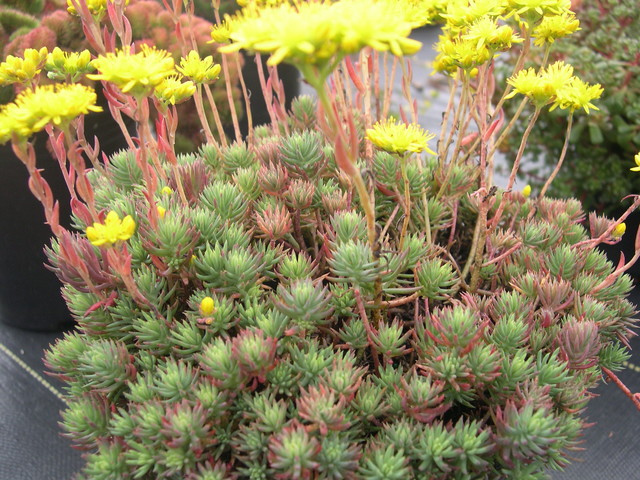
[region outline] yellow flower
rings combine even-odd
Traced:
[[[450,30],[454,33],[458,33],[462,30],[471,25],[480,19],[486,17],[494,19],[503,15],[505,11],[504,0],[454,0],[448,2],[445,13],[441,15],[446,21],[446,29]]]
[[[511,98],[519,93],[526,96],[531,99],[535,106],[539,108],[552,102],[555,102],[560,91],[568,85],[573,77],[573,67],[560,61],[549,66],[547,69],[537,72],[532,68],[522,70],[506,81],[515,88],[506,98]],[[560,105],[554,105],[553,109]]]
[[[232,18],[225,14],[225,19],[220,23],[213,26],[211,33],[211,37],[212,39],[210,43],[216,42],[217,43],[226,43],[229,41],[232,29],[231,30],[231,26]]]
[[[526,198],[528,198],[531,194],[532,189],[530,185],[526,185],[522,190],[522,195]]]
[[[106,217],[104,224],[95,222],[92,226],[87,227],[86,234],[89,241],[96,246],[110,246],[120,241],[127,241],[134,233],[136,225],[130,214],[121,219],[115,211],[110,211]]]
[[[626,231],[626,225],[623,221],[615,227],[611,234],[615,238],[619,238],[623,236]]]
[[[40,74],[49,51],[44,47],[39,50],[29,48],[25,50],[22,57],[16,57],[10,54],[0,65],[0,86],[15,84],[25,84],[33,80],[36,76]]]
[[[420,42],[409,38],[413,23],[408,21],[402,8],[403,2],[396,0],[341,0],[334,3],[328,1],[308,2],[296,2],[296,6],[285,4],[273,8],[245,9],[230,23],[232,44],[221,47],[220,51],[224,53],[243,49],[271,54],[267,64],[274,65],[286,60],[299,66],[314,65],[322,68],[332,65],[332,60],[357,51],[367,46],[380,51],[391,51],[395,56],[410,55],[417,52],[421,46]]]
[[[464,37],[444,35],[440,37],[439,41],[436,45],[436,49],[439,53],[434,62],[434,68],[438,71],[450,73],[455,73],[458,67],[468,72],[488,61],[494,56],[489,50],[484,42],[481,44],[474,38],[465,39]]]
[[[101,107],[96,106],[96,93],[92,88],[79,84],[57,84],[53,85],[38,86],[35,90],[25,90],[18,95],[15,101],[5,106],[0,111],[0,126],[0,142],[5,143],[11,136],[16,135],[21,138],[27,138],[41,130],[49,123],[64,129],[72,120],[81,115],[89,113],[102,111]]]
[[[541,21],[534,29],[532,34],[535,39],[534,44],[538,46],[542,46],[546,43],[553,43],[557,39],[571,34],[581,29],[579,27],[580,22],[575,17],[573,13],[566,13],[561,15],[552,15],[543,17]]]
[[[53,51],[48,54],[44,68],[48,71],[49,78],[56,79],[64,79],[69,75],[74,81],[81,75],[91,72],[95,69],[91,63],[91,55],[88,49],[81,52],[65,52],[56,46]]]
[[[465,41],[477,42],[477,50],[486,47],[493,51],[503,51],[511,48],[513,43],[519,43],[523,42],[509,25],[498,25],[497,21],[488,17],[483,17],[469,27],[467,32],[461,36]]]
[[[166,212],[166,208],[163,207],[158,205],[157,207],[157,211],[159,218],[163,219],[165,216]]]
[[[590,85],[574,75],[563,87],[558,89],[556,100],[550,110],[554,110],[557,106],[563,109],[569,109],[572,111],[583,108],[588,114],[590,109],[599,110],[591,101],[599,98],[604,91],[600,84]]]
[[[562,15],[570,12],[571,4],[571,0],[508,0],[508,7],[512,10],[510,14],[515,16],[519,21],[522,17],[531,22],[535,22],[542,17],[550,15]]]
[[[106,11],[107,7],[107,3],[114,3],[113,0],[86,0],[87,5],[89,10],[93,15],[100,16]],[[77,12],[71,0],[67,0],[68,12],[73,15],[77,15]],[[125,0],[125,5],[129,4],[129,0]]]
[[[213,56],[208,56],[201,60],[199,53],[195,50],[191,50],[187,56],[182,58],[180,62],[180,66],[176,67],[179,72],[186,77],[190,78],[196,84],[210,83],[216,80],[221,70],[221,65],[213,63]]]
[[[402,9],[405,13],[407,21],[411,22],[413,28],[417,28],[426,25],[444,21],[441,16],[446,10],[448,0],[397,0],[403,3]]]
[[[173,191],[169,186],[164,186],[161,190],[160,194],[161,193],[163,195],[170,195],[174,192]]]
[[[138,53],[131,53],[130,46],[114,52],[110,52],[105,55],[101,55],[92,63],[99,73],[87,75],[89,79],[107,81],[115,84],[125,93],[129,93],[137,97],[147,96],[151,94],[156,86],[163,82],[166,78],[177,74],[173,58],[167,51],[143,44]]]
[[[205,296],[201,301],[199,307],[200,313],[204,316],[208,316],[212,315],[215,311],[215,303],[213,298],[208,296]]]
[[[191,81],[182,82],[180,76],[173,76],[165,79],[155,88],[155,95],[164,105],[181,103],[189,98],[196,92],[196,85]]]
[[[636,164],[636,167],[633,167],[629,169],[632,171],[640,171],[640,153],[639,153],[635,155],[634,160]]]
[[[434,138],[435,135],[422,129],[419,125],[415,124],[407,125],[403,123],[397,123],[393,117],[384,121],[376,123],[372,128],[366,131],[366,137],[370,141],[377,147],[390,153],[403,154],[409,152],[419,153],[426,150],[429,153],[436,155],[428,146],[428,141]]]

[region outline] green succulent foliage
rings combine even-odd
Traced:
[[[155,192],[147,192],[134,156],[123,151],[110,158],[103,175],[89,174],[99,208],[133,216],[138,226],[132,238],[113,247],[93,247],[81,232],[56,241],[47,251],[52,269],[64,283],[63,294],[78,328],[59,339],[44,356],[49,370],[65,382],[69,403],[61,418],[65,435],[88,455],[80,478],[292,479],[541,478],[549,466],[563,466],[584,425],[580,415],[603,367],[618,371],[628,358],[625,342],[634,326],[634,306],[625,299],[633,284],[628,276],[613,277],[614,268],[603,254],[577,244],[589,237],[579,202],[546,199],[538,203],[518,195],[506,196],[504,219],[483,242],[482,258],[465,270],[464,260],[470,252],[477,210],[471,199],[478,185],[474,170],[464,164],[451,169],[452,186],[440,192],[434,161],[417,157],[407,164],[413,209],[402,247],[399,242],[402,183],[396,158],[378,152],[369,171],[375,190],[381,250],[370,247],[366,221],[349,186],[335,168],[332,143],[307,126],[315,126],[317,110],[311,98],[294,101],[287,126],[292,133],[273,136],[273,129],[256,129],[254,144],[236,143],[220,151],[208,145],[178,160],[178,177],[170,168]],[[259,221],[266,215],[292,220],[281,236],[267,236]],[[167,210],[154,222],[149,221],[149,198]],[[592,217],[588,228],[604,232],[610,220]],[[183,181],[187,203],[177,194],[176,177]],[[115,248],[129,263],[114,266]],[[478,272],[478,287],[472,290],[469,277]],[[78,229],[86,229],[83,219],[75,218]]]

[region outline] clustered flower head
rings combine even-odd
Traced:
[[[95,70],[92,64],[90,50],[84,50],[80,52],[64,52],[59,47],[55,47],[54,50],[47,55],[45,66],[45,70],[47,70],[49,78],[58,80],[61,79],[69,78],[73,81],[77,80],[80,76],[91,72]]]
[[[0,65],[0,86],[15,84],[26,84],[30,82],[39,75],[47,58],[48,52],[47,47],[42,47],[40,50],[29,48],[25,50],[22,57],[17,57],[9,54],[6,59]]]
[[[102,15],[106,12],[108,3],[114,3],[114,0],[85,0],[90,13],[98,17]],[[74,4],[74,1],[70,0],[67,0],[68,12],[73,15],[77,15],[78,13]],[[129,0],[125,0],[125,5],[129,4]],[[79,2],[79,0],[75,0],[75,4]]]
[[[408,125],[404,123],[398,123],[395,118],[391,117],[386,120],[374,124],[372,128],[366,131],[366,138],[379,148],[390,153],[404,154],[412,152],[417,153],[424,151],[436,155],[428,146],[428,142],[436,136],[420,127],[422,126],[413,123]]]
[[[196,91],[195,83],[189,80],[183,82],[183,77],[179,75],[175,75],[166,78],[159,84],[155,87],[154,94],[160,100],[162,104],[167,105],[169,104],[174,105],[181,103],[191,97]]]
[[[97,97],[95,92],[92,88],[79,84],[57,84],[36,87],[34,90],[28,89],[20,93],[14,101],[4,106],[0,112],[0,143],[5,143],[15,135],[21,139],[25,139],[42,130],[46,125],[51,124],[63,129],[74,119],[81,115],[102,111],[102,108],[96,105]]]
[[[454,0],[447,3],[446,12],[441,15],[446,21],[445,28],[457,34],[464,30],[479,20],[485,18],[496,19],[502,16],[505,12],[505,3],[501,0]]]
[[[579,30],[580,23],[573,13],[570,12],[559,15],[551,15],[543,17],[539,24],[533,30],[532,34],[535,39],[534,44],[538,46],[546,44],[552,43],[557,39],[572,34]]]
[[[180,65],[175,68],[180,73],[191,80],[196,84],[210,83],[216,80],[220,73],[222,67],[218,64],[214,64],[212,56],[207,56],[203,60],[195,49],[189,52],[187,56],[181,59]]]
[[[131,215],[127,215],[121,220],[116,211],[110,211],[106,217],[104,223],[95,222],[92,226],[88,226],[86,230],[87,239],[95,246],[110,246],[122,241],[128,240],[135,232],[136,225]]]
[[[571,0],[507,0],[508,7],[511,11],[510,13],[518,20],[523,20],[531,24],[538,21],[543,17],[551,15],[561,15],[570,11],[571,5]]]
[[[442,15],[446,22],[443,28],[443,34],[436,45],[437,56],[433,63],[434,70],[451,75],[455,75],[459,67],[471,76],[476,76],[478,67],[492,60],[499,52],[509,50],[514,43],[524,42],[513,29],[502,21],[505,11],[504,2],[497,0],[477,1],[455,0],[448,4],[446,12]]]
[[[152,93],[154,89],[167,78],[177,73],[173,59],[167,51],[143,44],[138,53],[133,53],[130,47],[125,47],[114,52],[110,52],[99,56],[93,62],[94,67],[98,70],[97,74],[86,75],[90,79],[110,82],[114,84],[124,92],[136,96],[146,96]]]
[[[314,2],[296,2],[296,5],[284,4],[271,8],[246,8],[234,18],[228,19],[232,43],[221,48],[221,52],[232,52],[242,49],[272,54],[267,63],[274,65],[286,60],[300,66],[309,65],[324,66],[345,55],[356,52],[366,46],[381,51],[389,51],[397,56],[415,54],[421,47],[421,43],[408,37],[415,24],[409,20],[403,8],[405,1],[393,0],[341,0],[333,3],[327,0]]]
[[[598,84],[590,85],[573,75],[573,68],[562,61],[558,61],[539,72],[532,68],[522,70],[506,81],[515,89],[505,98],[512,98],[517,94],[521,94],[530,98],[537,109],[551,103],[550,111],[557,108],[573,110],[584,108],[588,114],[590,108],[598,110],[591,102],[600,97],[604,89]]]

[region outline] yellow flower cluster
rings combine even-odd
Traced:
[[[59,47],[55,47],[53,51],[48,54],[44,68],[47,70],[49,78],[56,79],[66,79],[68,76],[72,81],[76,81],[81,76],[94,70],[91,60],[91,55],[89,51],[85,50],[81,52],[64,52]]]
[[[232,43],[221,48],[221,52],[231,52],[243,49],[271,54],[268,64],[275,65],[286,60],[299,66],[314,65],[322,68],[345,55],[356,52],[367,46],[380,51],[391,51],[395,56],[409,55],[419,51],[421,43],[408,37],[415,24],[408,20],[404,10],[405,0],[341,0],[334,3],[326,1],[296,2],[296,5],[284,4],[271,8],[246,8],[238,15],[228,21]]]
[[[21,139],[25,139],[44,128],[48,123],[64,128],[74,119],[79,116],[91,112],[103,111],[100,107],[96,106],[96,93],[92,88],[79,84],[58,84],[41,86],[33,90],[29,89],[21,92],[13,102],[4,106],[0,112],[0,143],[5,143],[15,135]]]
[[[101,16],[106,11],[107,7],[107,3],[114,3],[114,0],[86,0],[87,6],[89,10],[93,15],[97,16]],[[73,15],[77,15],[77,11],[72,0],[67,0],[67,11]],[[129,0],[125,0],[125,5],[129,4]]]
[[[47,58],[48,52],[47,48],[44,47],[38,50],[34,49],[26,49],[22,57],[17,57],[9,54],[6,59],[0,65],[0,86],[15,84],[26,84],[32,81],[41,71]]]
[[[86,232],[87,238],[94,246],[110,246],[120,241],[126,241],[134,234],[136,226],[132,216],[128,215],[121,219],[115,211],[110,211],[107,215],[103,224],[95,222],[92,226],[87,227]]]
[[[508,7],[511,11],[510,14],[514,16],[517,20],[524,20],[531,24],[535,23],[543,17],[551,15],[562,15],[570,12],[571,4],[571,0],[507,0]]]
[[[197,84],[210,83],[216,80],[220,73],[222,67],[218,64],[213,64],[213,56],[208,56],[201,60],[199,53],[195,50],[190,51],[186,57],[182,58],[180,64],[176,69],[177,71]]]
[[[147,96],[153,93],[154,89],[167,78],[177,74],[174,61],[170,54],[164,50],[159,50],[143,43],[138,53],[132,53],[129,46],[115,52],[110,52],[105,55],[101,55],[92,63],[99,73],[87,75],[89,79],[107,81],[113,83],[125,93],[138,97]]]
[[[216,42],[217,43],[226,43],[229,41],[232,30],[231,31],[231,26],[233,19],[227,15],[226,15],[224,19],[219,23],[213,26],[211,33],[211,37],[212,39],[210,43]]]
[[[502,20],[507,13],[505,0],[452,0],[447,6],[446,12],[441,15],[446,21],[442,35],[436,47],[437,55],[433,65],[435,71],[455,75],[459,67],[471,76],[475,75],[479,66],[491,60],[500,52],[510,49],[514,43],[524,42],[510,25],[505,24]]]
[[[579,26],[580,22],[575,17],[573,13],[565,13],[561,15],[552,15],[543,17],[539,24],[533,29],[534,45],[541,46],[547,43],[553,43],[557,39],[571,34],[580,29]]]
[[[589,85],[573,75],[573,68],[563,62],[559,61],[538,72],[531,68],[522,70],[506,81],[515,89],[505,98],[510,98],[518,94],[524,95],[531,99],[534,105],[539,108],[552,103],[550,110],[557,108],[575,110],[583,108],[588,114],[590,108],[598,110],[591,102],[600,97],[603,91],[599,84]]]
[[[154,92],[156,97],[165,105],[171,104],[172,105],[178,104],[190,98],[196,91],[196,85],[191,81],[187,81],[183,82],[181,76],[176,75],[164,79],[160,84],[156,86]]]
[[[445,28],[449,30],[453,33],[459,33],[482,18],[496,19],[505,14],[505,2],[502,0],[452,0],[447,5],[446,12],[441,15],[446,21]]]
[[[436,153],[428,147],[428,142],[435,137],[435,135],[421,128],[420,125],[399,123],[392,116],[386,120],[374,124],[372,128],[366,131],[366,138],[379,148],[390,153],[403,154],[410,152],[417,153],[424,151],[435,155]]]
[[[637,153],[634,157],[634,159],[636,166],[629,169],[632,171],[640,171],[640,153]]]

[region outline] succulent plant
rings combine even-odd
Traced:
[[[492,187],[487,158],[501,131],[498,117],[487,122],[493,56],[521,40],[498,16],[518,14],[522,28],[531,28],[562,7],[527,8],[484,15],[480,26],[465,16],[468,2],[453,2],[447,11],[430,9],[428,18],[448,18],[437,67],[463,88],[462,99],[433,152],[427,144],[436,136],[384,113],[385,95],[376,106],[374,76],[383,69],[378,49],[403,57],[420,47],[406,37],[418,21],[406,11],[425,13],[411,0],[342,0],[255,7],[228,21],[238,34],[222,51],[241,49],[273,52],[264,84],[272,124],[254,128],[245,140],[216,139],[188,154],[176,154],[171,142],[173,110],[158,101],[159,85],[175,71],[169,52],[146,48],[135,54],[126,48],[99,57],[93,78],[103,80],[120,110],[129,105],[139,127],[129,148],[87,169],[77,156],[94,151],[69,131],[75,117],[92,109],[92,90],[67,85],[30,91],[0,114],[0,138],[13,140],[16,153],[30,170],[32,192],[39,197],[55,236],[46,252],[78,328],[54,344],[44,357],[50,372],[65,381],[68,405],[61,418],[65,437],[85,452],[86,465],[77,478],[296,479],[545,479],[548,469],[564,469],[586,423],[581,415],[601,377],[623,368],[636,308],[626,299],[633,282],[624,272],[634,260],[614,266],[595,246],[619,241],[622,221],[585,213],[577,200],[559,200],[514,189],[515,171],[507,191]],[[523,69],[530,92],[513,76],[514,89],[541,106],[575,109],[589,105],[600,90],[570,76],[562,83],[567,68],[556,64],[549,75]],[[28,135],[48,123],[55,152],[73,192],[73,232],[58,225],[56,205],[37,169]],[[298,98],[284,111],[275,70],[278,59],[296,62],[319,96]],[[73,87],[81,93],[63,114],[47,109]],[[36,121],[7,125],[4,111]],[[161,114],[153,136],[149,128],[151,104]],[[203,71],[212,68],[209,61],[193,57]],[[348,54],[361,49],[357,64]],[[465,131],[473,121],[481,132]],[[63,140],[74,139],[68,152]],[[301,33],[301,20],[311,28]]]

